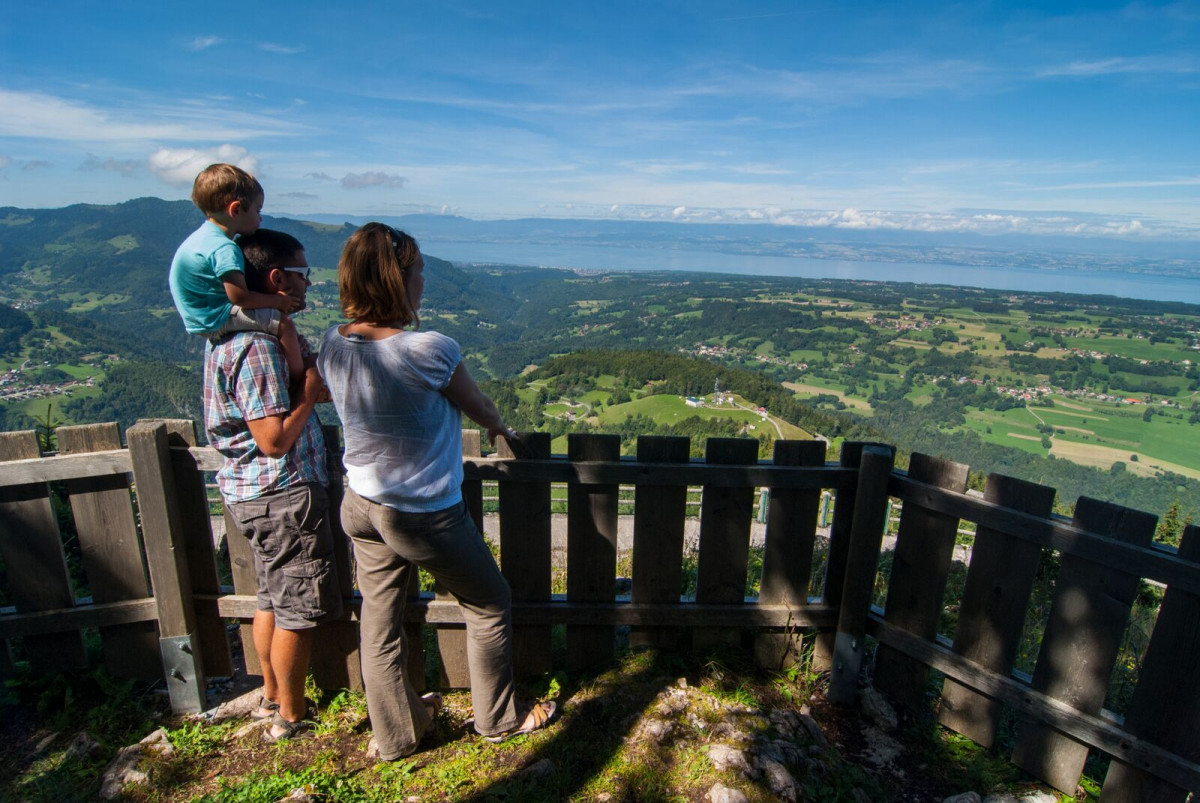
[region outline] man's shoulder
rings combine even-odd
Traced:
[[[234,332],[216,343],[211,344],[206,354],[206,363],[222,366],[231,366],[240,364],[251,358],[265,361],[278,362],[281,358],[281,347],[277,338],[264,332],[250,330]]]

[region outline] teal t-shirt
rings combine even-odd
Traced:
[[[233,305],[229,300],[221,278],[232,272],[244,273],[244,261],[240,247],[212,222],[207,220],[180,245],[171,264],[169,279],[170,291],[188,332],[198,334],[213,332],[221,328],[228,319]]]

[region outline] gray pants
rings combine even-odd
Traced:
[[[513,684],[512,659],[511,592],[464,503],[433,513],[407,513],[364,499],[348,488],[341,509],[342,526],[353,544],[357,567],[357,583],[363,598],[360,633],[362,670],[370,719],[381,759],[393,759],[413,752],[431,722],[406,671],[407,646],[403,625],[403,614],[410,577],[419,567],[429,572],[461,605],[466,622],[467,648],[476,731],[485,735],[500,734],[518,726]]]

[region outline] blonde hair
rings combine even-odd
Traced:
[[[338,264],[338,283],[343,314],[350,320],[376,324],[419,327],[419,317],[409,298],[405,284],[406,270],[423,263],[417,242],[409,235],[384,224],[373,222],[360,227],[347,241]]]
[[[194,203],[205,215],[211,217],[225,212],[234,201],[248,203],[265,195],[263,188],[255,177],[239,167],[223,163],[217,163],[209,166],[199,173],[194,182],[191,196]]]

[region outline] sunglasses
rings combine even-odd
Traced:
[[[309,280],[311,272],[311,268],[306,266],[307,267],[283,267],[282,270],[294,273],[300,274],[306,281]]]

